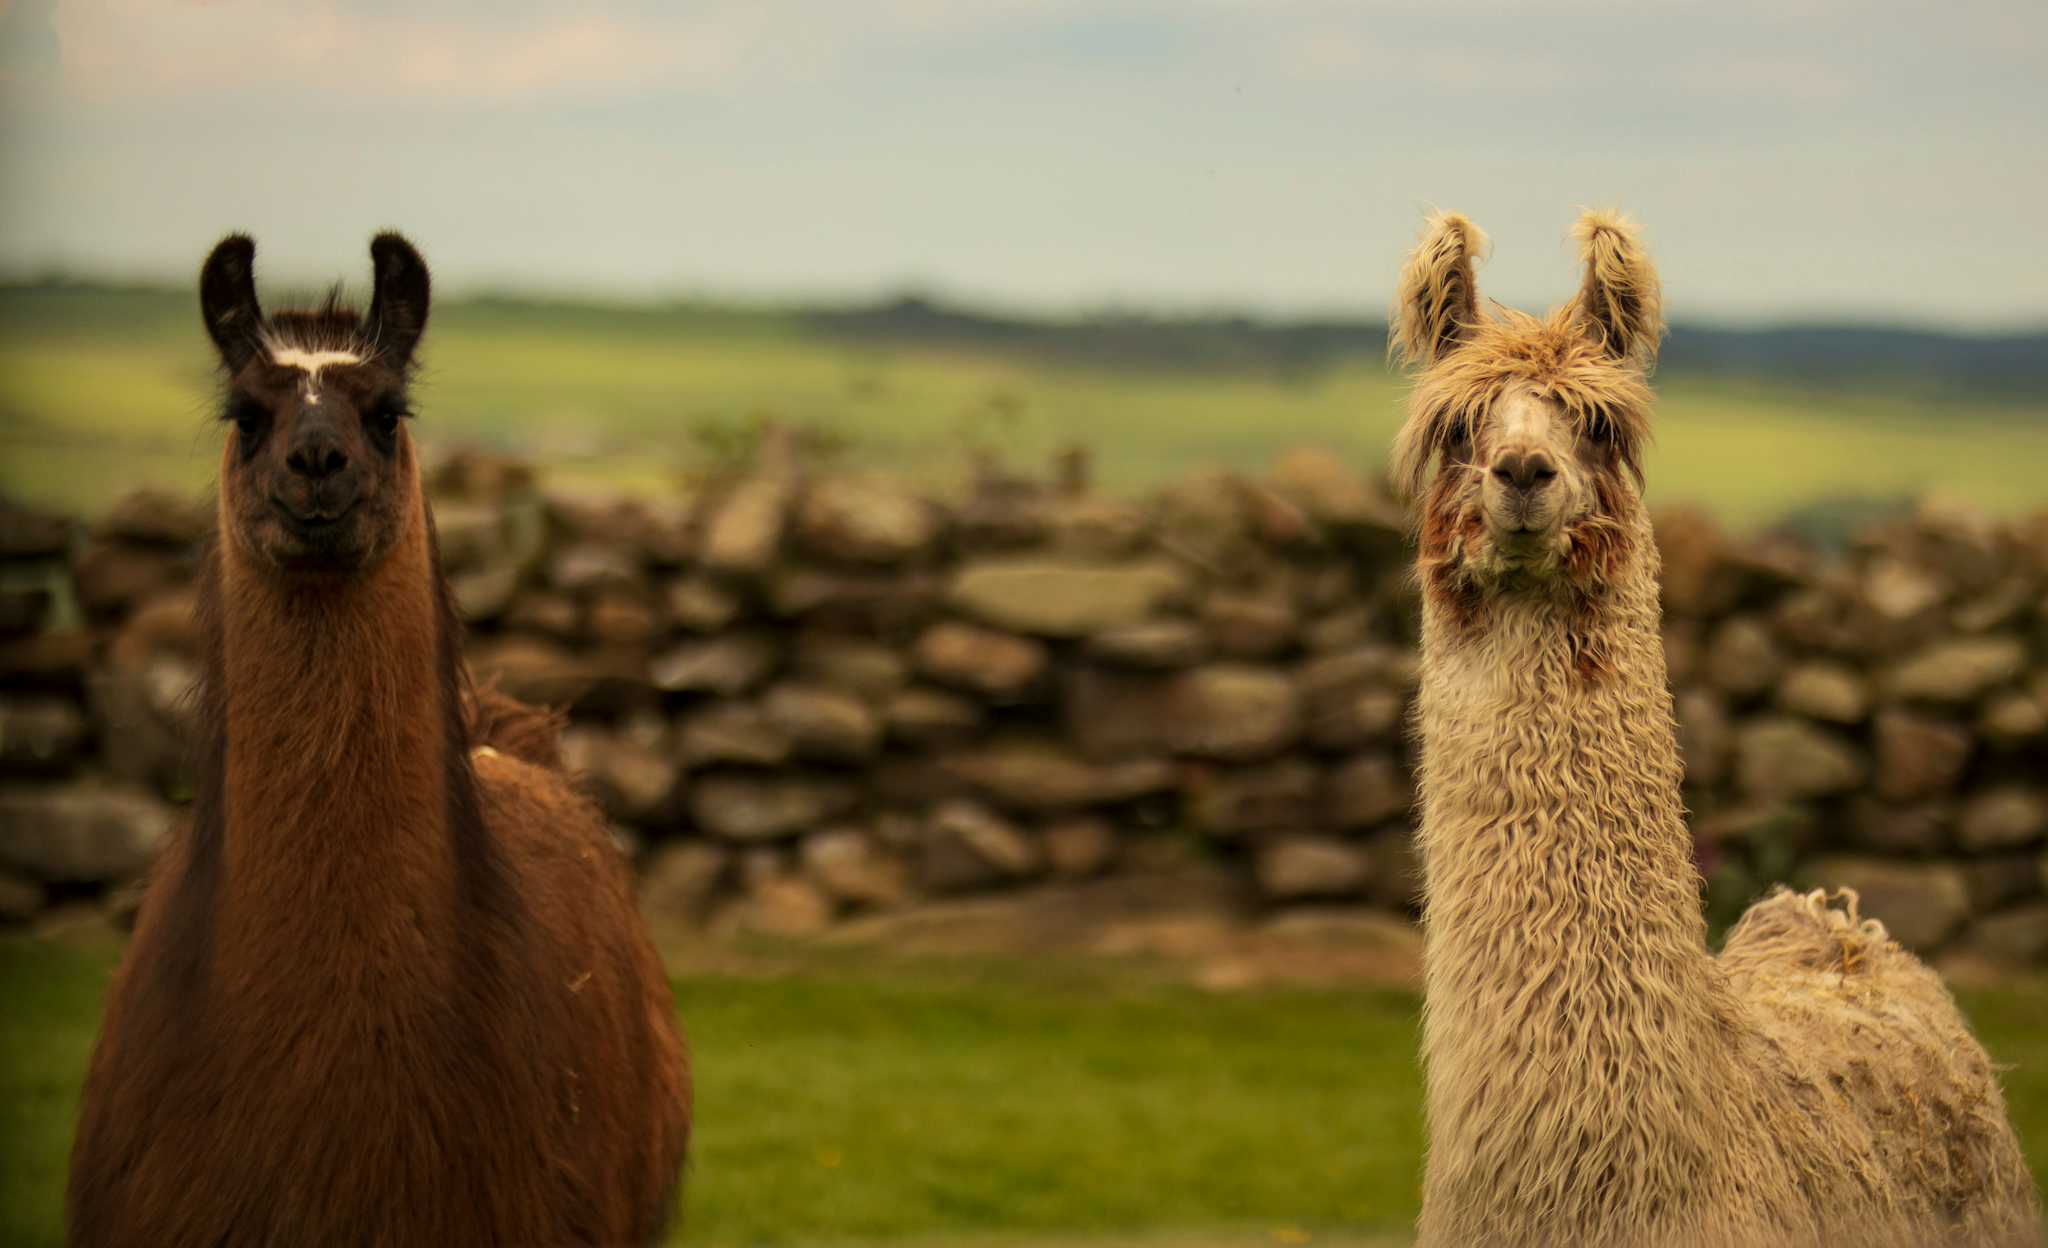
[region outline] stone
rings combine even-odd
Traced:
[[[1050,656],[1044,644],[1032,638],[1012,635],[958,622],[948,621],[934,624],[919,637],[912,652],[915,665],[922,674],[938,682],[1004,701],[1018,699],[1037,684],[1048,668]]]
[[[2006,853],[1967,861],[1961,864],[1972,912],[1980,915],[2034,896],[2041,886],[2036,879],[2032,855],[2022,853]]]
[[[2027,609],[2034,594],[2034,586],[2024,574],[2006,577],[1989,591],[1955,606],[1950,613],[1951,622],[1958,631],[1969,633],[1982,633],[2014,624]]]
[[[1709,616],[1729,606],[1732,584],[1722,565],[1729,539],[1710,513],[1699,507],[1659,507],[1653,514],[1654,536],[1662,561],[1661,589],[1665,611],[1671,615],[1697,617]]]
[[[451,577],[483,566],[493,561],[504,541],[501,513],[495,504],[439,501],[432,506],[436,543],[443,572]],[[515,560],[499,560],[516,575],[520,568]]]
[[[522,581],[521,570],[511,563],[492,563],[449,575],[448,581],[450,593],[461,617],[468,622],[484,622],[498,619],[506,614],[516,597]]]
[[[909,879],[904,861],[880,849],[871,838],[857,828],[841,826],[827,829],[804,838],[800,851],[801,868],[806,877],[838,901],[859,907],[890,908],[901,904],[909,898]]]
[[[1328,788],[1330,817],[1335,826],[1344,829],[1361,829],[1409,814],[1413,803],[1413,792],[1409,778],[1391,757],[1381,754],[1368,754],[1353,758],[1331,771]]]
[[[1894,698],[1954,705],[1971,702],[1992,689],[2017,679],[2025,669],[2028,653],[2024,642],[2016,637],[1995,634],[1937,642],[1891,668],[1886,680],[1887,692]]]
[[[549,585],[559,592],[576,596],[585,596],[604,590],[634,589],[639,585],[642,572],[637,559],[629,548],[591,543],[580,543],[557,550],[548,563],[547,578]]]
[[[2048,711],[2044,711],[2041,702],[2030,693],[2015,692],[1993,698],[1985,707],[1978,721],[1979,734],[1989,742],[2002,748],[2012,748],[2048,737]]]
[[[1800,720],[1782,716],[1765,716],[1745,722],[1736,732],[1736,771],[1738,785],[1745,794],[1764,798],[1798,800],[1820,797],[1850,791],[1863,783],[1868,769],[1858,750],[1838,736]]]
[[[1297,834],[1279,837],[1261,846],[1255,857],[1255,873],[1262,894],[1276,900],[1347,897],[1361,893],[1370,875],[1370,859],[1359,846],[1327,837]]]
[[[1801,647],[1839,654],[1858,652],[1860,637],[1850,618],[1856,609],[1852,587],[1832,586],[1827,588],[1813,587],[1791,592],[1772,606],[1770,613],[1773,626],[1780,637]]]
[[[510,635],[470,645],[467,655],[471,669],[480,679],[496,681],[501,691],[520,701],[539,706],[564,706],[575,702],[589,690],[597,676],[580,658],[556,643],[525,635]]]
[[[1958,843],[1966,850],[1980,852],[2023,847],[2041,839],[2048,826],[2048,800],[2039,789],[2022,785],[2005,785],[1976,794],[1963,804],[1958,820]]]
[[[1088,657],[1107,664],[1150,670],[1170,670],[1193,666],[1208,656],[1207,642],[1201,630],[1192,622],[1179,619],[1159,619],[1108,629],[1089,638],[1084,649]]]
[[[73,585],[80,606],[92,617],[107,617],[121,614],[137,602],[180,587],[192,579],[194,560],[187,551],[96,539],[88,543],[72,565]]]
[[[1344,607],[1316,617],[1305,625],[1302,635],[1303,646],[1309,651],[1318,655],[1345,650],[1368,643],[1374,631],[1373,613],[1365,607]]]
[[[1753,858],[1764,857],[1789,859],[1813,839],[1816,821],[1812,810],[1803,805],[1770,801],[1759,801],[1721,808],[1698,819],[1694,826],[1695,842],[1703,848],[1745,847]]]
[[[859,793],[849,782],[817,776],[785,773],[756,774],[718,772],[695,781],[688,795],[688,806],[695,823],[713,835],[732,841],[764,841],[786,836],[846,814],[858,804]]]
[[[1305,734],[1311,745],[1323,750],[1351,750],[1369,744],[1395,740],[1400,731],[1407,701],[1400,689],[1401,654],[1391,646],[1367,644],[1320,655],[1301,664],[1294,673],[1302,704]]]
[[[786,681],[769,689],[762,699],[762,709],[770,723],[788,737],[796,756],[833,761],[852,762],[872,757],[881,747],[882,721],[855,695],[821,686]]]
[[[1783,657],[1769,631],[1761,621],[1751,616],[1734,616],[1724,621],[1710,636],[1705,656],[1705,669],[1708,680],[1722,691],[1737,698],[1753,697],[1770,688],[1783,669]]]
[[[758,705],[742,702],[717,702],[688,712],[678,719],[678,756],[688,767],[699,768],[723,763],[768,766],[780,765],[791,756],[793,745],[788,735],[770,719]]]
[[[1170,706],[1176,674],[1083,663],[1069,670],[1060,702],[1065,737],[1090,758],[1112,758],[1163,753],[1168,749]]]
[[[1274,490],[1302,507],[1310,516],[1326,526],[1347,526],[1386,522],[1392,505],[1373,491],[1362,476],[1340,455],[1321,447],[1298,447],[1283,452],[1274,460],[1269,477]]]
[[[1678,617],[1666,617],[1661,626],[1660,639],[1665,658],[1668,683],[1675,688],[1688,688],[1701,678],[1704,648],[1700,621]]]
[[[46,626],[54,601],[54,595],[48,586],[13,585],[0,587],[0,636],[15,637],[39,632]]]
[[[639,877],[640,906],[650,917],[677,920],[693,925],[702,925],[710,916],[713,903],[731,872],[734,858],[729,850],[700,840],[691,840],[660,846],[650,855]]]
[[[648,672],[655,688],[667,692],[703,692],[731,698],[761,683],[774,669],[779,658],[774,643],[762,634],[736,633],[685,642],[654,658]]]
[[[1954,823],[1954,811],[1944,803],[1920,802],[1906,804],[1859,795],[1849,806],[1848,823],[1854,843],[1862,847],[1893,853],[1918,855],[1935,854],[1947,846]]]
[[[795,532],[807,551],[824,558],[858,563],[893,564],[923,554],[933,546],[941,532],[940,517],[931,505],[893,482],[837,476],[814,483],[805,494],[797,508]]]
[[[946,599],[961,611],[985,623],[1018,632],[1057,638],[1078,638],[1142,620],[1188,594],[1190,577],[1177,564],[1157,558],[1117,563],[1101,563],[1037,556],[1013,556],[973,560],[954,573]]]
[[[46,899],[46,890],[40,881],[12,871],[0,869],[0,924],[13,925],[31,921],[43,909]]]
[[[1082,814],[1055,819],[1043,828],[1041,834],[1048,864],[1053,875],[1066,879],[1081,879],[1099,874],[1110,866],[1116,855],[1117,846],[1114,828],[1110,821],[1098,816]]]
[[[0,499],[0,558],[12,561],[61,557],[69,550],[74,522],[64,516],[31,508],[9,500]]]
[[[945,756],[940,762],[940,771],[1002,806],[1024,811],[1048,811],[1133,800],[1169,790],[1174,784],[1174,767],[1162,759],[1137,759],[1095,764],[1054,742],[1027,738],[1015,738],[989,743]]]
[[[584,630],[587,636],[600,645],[612,647],[638,647],[655,640],[663,631],[661,618],[657,612],[634,594],[616,591],[605,591],[589,604],[585,616]]]
[[[1149,537],[1149,516],[1142,507],[1130,501],[1093,495],[1059,497],[1041,500],[1035,509],[1055,550],[1064,555],[1086,559],[1119,559],[1139,552]]]
[[[1692,687],[1680,692],[1674,700],[1676,736],[1685,770],[1685,783],[1698,789],[1719,785],[1727,776],[1733,744],[1733,729],[1721,696],[1710,688]]]
[[[790,938],[813,937],[830,927],[834,911],[831,899],[811,881],[797,876],[777,875],[758,880],[749,885],[745,897],[721,918],[721,934],[738,934]]]
[[[0,789],[0,865],[49,882],[98,882],[120,880],[139,874],[150,865],[173,828],[172,808],[139,789],[82,779],[55,786],[8,786]]]
[[[782,544],[791,490],[789,481],[782,474],[770,473],[748,477],[730,488],[712,507],[705,522],[700,553],[704,566],[717,574],[757,578],[773,564]]]
[[[582,634],[581,610],[574,599],[553,592],[535,591],[516,595],[504,613],[504,626],[511,631],[541,633],[560,640],[579,641]]]
[[[101,762],[117,779],[141,785],[176,790],[188,781],[196,743],[199,673],[194,664],[174,653],[154,653],[141,658],[139,668],[124,661],[111,662],[88,675],[88,696],[101,747]]]
[[[2029,966],[2048,963],[2048,901],[2030,903],[1982,917],[1973,924],[1968,934],[1968,944],[1971,949],[1997,962],[2014,966]]]
[[[197,544],[213,530],[215,520],[212,508],[196,497],[154,489],[142,489],[129,494],[118,501],[92,528],[95,537],[117,541],[157,544],[176,547],[188,547]]]
[[[883,718],[888,734],[894,738],[911,744],[924,745],[956,741],[978,732],[984,721],[984,713],[976,703],[953,693],[921,686],[913,686],[898,692],[885,703]]]
[[[1886,556],[1874,560],[1867,568],[1861,588],[1862,600],[1883,620],[1897,622],[1909,620],[1940,604],[1948,595],[1948,587],[1939,579],[1928,572],[1896,558]]]
[[[1323,772],[1306,760],[1291,757],[1249,767],[1204,767],[1191,769],[1185,784],[1187,795],[1183,814],[1191,825],[1218,837],[1229,838],[1251,833],[1316,827],[1324,820],[1325,790]]]
[[[1906,801],[1939,795],[1953,788],[1968,765],[1973,743],[1967,731],[1955,723],[1896,709],[1880,710],[1874,722],[1873,744],[1876,759],[1875,788],[1879,796],[1891,801]]]
[[[1961,870],[1950,863],[1907,863],[1883,859],[1830,856],[1812,862],[1801,872],[1812,886],[1830,889],[1847,888],[1859,894],[1861,916],[1881,920],[1890,934],[1908,948],[1923,954],[1939,948],[1961,927],[1969,913],[1968,889]]]
[[[1384,828],[1372,834],[1362,846],[1368,860],[1367,895],[1375,904],[1399,909],[1419,911],[1423,901],[1423,873],[1420,854],[1411,829],[1406,825]]]
[[[1176,677],[1168,701],[1165,738],[1171,752],[1228,761],[1253,761],[1280,753],[1296,742],[1301,730],[1301,704],[1292,681],[1281,671],[1269,668],[1219,663],[1191,670]]]
[[[618,737],[605,738],[603,751],[589,771],[603,806],[612,817],[634,823],[658,822],[671,815],[680,777],[678,764],[664,752]]]
[[[690,576],[670,581],[664,591],[665,603],[669,617],[682,628],[699,633],[715,633],[727,628],[740,616],[742,604],[735,594],[704,577]]]
[[[89,742],[92,730],[75,702],[62,698],[35,696],[24,697],[0,696],[0,768],[10,773],[45,773],[63,770],[83,753]]]
[[[780,564],[769,573],[765,597],[770,612],[778,618],[806,617],[830,620],[834,625],[891,634],[924,621],[934,610],[941,586],[935,574],[901,570],[886,572]]]
[[[1201,617],[1206,635],[1216,654],[1236,659],[1263,659],[1278,656],[1293,644],[1298,628],[1298,618],[1292,605],[1282,599],[1264,595],[1217,591],[1210,594],[1201,604]]]
[[[934,811],[927,824],[920,865],[921,882],[932,892],[955,892],[1001,881],[1027,878],[1040,872],[1045,864],[1042,850],[1022,828],[973,802],[952,800]]]
[[[792,672],[816,683],[851,692],[867,699],[883,701],[909,682],[910,664],[893,648],[868,637],[807,629],[798,636],[792,655]]]
[[[1861,722],[1869,712],[1870,696],[1867,682],[1853,670],[1839,663],[1817,660],[1796,666],[1779,681],[1775,694],[1777,705],[1785,711],[1830,723],[1847,725]]]
[[[92,633],[80,630],[43,632],[0,642],[0,687],[12,691],[32,685],[75,685],[93,658],[96,641]]]

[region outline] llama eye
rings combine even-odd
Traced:
[[[364,418],[365,426],[371,434],[381,440],[388,440],[394,437],[400,421],[410,414],[401,400],[388,400],[370,407]]]
[[[1583,435],[1589,442],[1602,447],[1610,445],[1613,440],[1613,426],[1604,416],[1595,415],[1588,418],[1584,427]]]
[[[269,413],[263,406],[255,402],[245,400],[233,403],[228,410],[225,419],[234,424],[239,434],[245,439],[260,437],[267,425]]]

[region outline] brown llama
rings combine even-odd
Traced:
[[[199,283],[204,319],[227,376],[216,539],[204,569],[200,763],[191,826],[160,861],[114,984],[85,1087],[68,1188],[69,1241],[77,1245],[550,1245],[648,1243],[660,1234],[678,1190],[690,1122],[689,1071],[662,968],[634,907],[627,869],[596,810],[544,762],[553,756],[552,723],[502,697],[472,698],[406,419],[414,354],[428,315],[428,269],[404,238],[388,233],[373,240],[374,294],[363,318],[336,305],[264,318],[256,301],[251,240],[230,236],[206,260]]]
[[[1578,297],[1543,318],[1481,307],[1472,271],[1484,237],[1462,216],[1435,217],[1400,280],[1392,344],[1419,371],[1393,459],[1396,479],[1420,504],[1423,676],[1418,708],[1420,839],[1425,879],[1425,1059],[1428,1138],[1420,1229],[1423,1248],[1808,1248],[1845,1242],[1875,1248],[2034,1244],[2040,1231],[2035,1196],[1990,1063],[1936,976],[1855,907],[1780,890],[1750,909],[1718,957],[1709,954],[1659,635],[1658,557],[1639,491],[1652,397],[1646,378],[1663,330],[1658,279],[1629,222],[1590,212],[1576,226],[1586,272]]]

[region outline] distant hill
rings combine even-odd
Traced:
[[[570,323],[625,334],[682,335],[808,332],[826,340],[881,346],[951,347],[1114,369],[1152,369],[1184,373],[1257,370],[1284,377],[1312,373],[1340,364],[1384,360],[1387,326],[1377,319],[1178,315],[1120,312],[1060,318],[990,313],[913,294],[868,303],[810,307],[693,300],[642,303],[514,294],[461,295],[438,305],[439,315],[530,329]],[[2048,332],[1965,334],[1906,327],[1806,324],[1736,329],[1680,323],[1664,345],[1661,366],[1666,373],[1748,378],[1777,384],[2048,398]],[[15,326],[68,326],[87,333],[158,321],[183,325],[195,313],[187,290],[57,280],[0,286],[0,334]]]
[[[952,346],[1003,351],[1105,366],[1205,369],[1262,368],[1283,372],[1311,370],[1350,360],[1383,358],[1387,333],[1384,321],[1335,319],[1284,320],[1234,316],[1166,316],[1120,313],[1065,320],[992,315],[911,295],[881,302],[798,313],[800,321],[826,336],[866,342]],[[1985,336],[1880,326],[1804,325],[1738,329],[1679,324],[1673,328],[1661,354],[1667,372],[1710,373],[1819,385],[1857,383],[2034,395],[2048,394],[2048,331]]]

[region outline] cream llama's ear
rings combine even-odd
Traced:
[[[1571,231],[1586,265],[1586,275],[1574,307],[1574,321],[1617,359],[1634,361],[1646,369],[1654,365],[1665,328],[1662,316],[1660,283],[1655,268],[1637,238],[1638,226],[1618,213],[1593,210],[1583,213]]]
[[[1474,264],[1487,253],[1488,241],[1483,231],[1459,213],[1441,213],[1430,218],[1399,279],[1391,317],[1390,352],[1412,367],[1426,368],[1458,345],[1480,318]]]

